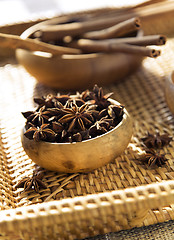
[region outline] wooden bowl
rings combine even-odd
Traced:
[[[171,112],[174,114],[174,71],[166,78],[165,85],[165,96],[167,104]]]
[[[37,142],[33,140],[29,140],[24,134],[25,129],[23,129],[21,137],[23,147],[27,154],[35,163],[44,168],[50,170],[61,172],[73,173],[76,172],[87,172],[102,166],[108,163],[113,160],[124,151],[130,142],[133,130],[132,125],[132,121],[126,109],[124,109],[123,119],[115,128],[108,132],[104,134],[91,139],[80,142],[66,143],[53,143],[41,141]],[[116,100],[109,99],[112,104],[119,104]]]
[[[33,52],[21,49],[16,49],[16,57],[19,63],[32,75],[41,83],[49,87],[54,88],[58,90],[80,90],[90,88],[97,84],[101,86],[107,85],[112,83],[116,83],[120,81],[127,76],[134,72],[141,64],[143,57],[134,54],[114,53],[113,54],[109,53],[80,54],[76,55],[66,54],[54,57],[50,54],[38,54],[38,52]],[[25,39],[32,35],[33,33],[45,24],[56,24],[56,20],[53,21],[50,20],[43,22],[29,28],[21,35],[21,38]]]

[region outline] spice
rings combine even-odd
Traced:
[[[88,109],[89,105],[85,104],[84,104],[80,107],[79,107],[74,103],[72,103],[71,108],[65,108],[61,110],[61,112],[63,115],[64,116],[59,119],[60,124],[61,123],[69,123],[69,126],[67,130],[68,132],[72,132],[75,128],[75,127],[80,130],[84,131],[86,128],[85,126],[87,125],[91,125],[94,120],[92,116],[93,115],[89,113],[87,109]]]
[[[50,142],[55,140],[56,133],[51,129],[48,127],[51,125],[47,124],[44,124],[39,127],[30,127],[24,134],[27,138],[31,139],[35,139],[33,140],[38,141],[43,140],[48,141]]]
[[[96,84],[93,89],[93,91],[91,103],[92,103],[98,106],[99,110],[101,110],[108,107],[111,104],[108,99],[112,94],[113,96],[113,93],[109,93],[105,95],[104,96],[103,90],[100,86],[100,89]]]
[[[35,111],[30,111],[22,113],[25,118],[26,118],[28,122],[30,122],[34,124],[38,124],[39,126],[47,122],[48,122],[50,112],[49,114],[49,111],[45,110],[46,109],[44,105],[43,107],[42,107],[37,111],[33,112]]]
[[[146,149],[146,154],[144,156],[141,160],[147,164],[149,164],[147,165],[151,167],[155,165],[156,165],[160,167],[165,164],[167,164],[165,163],[169,160],[167,159],[166,158],[164,154],[162,154],[158,153],[152,149],[148,149],[147,151]]]
[[[145,145],[146,147],[151,148],[161,148],[166,145],[169,144],[172,139],[172,137],[171,137],[167,134],[162,134],[160,135],[158,131],[155,135],[154,133],[154,135],[149,133],[148,131],[147,135],[148,136],[146,136],[141,139]]]
[[[42,180],[44,176],[44,171],[33,171],[33,176],[31,177],[26,177],[22,179],[22,180],[18,182],[20,183],[17,183],[15,187],[18,188],[24,188],[24,192],[25,192],[32,189],[36,192],[39,192],[40,189],[46,189],[47,187],[43,182]]]
[[[92,91],[88,90],[88,89],[82,92],[72,96],[68,95],[55,95],[50,94],[45,97],[39,98],[35,98],[34,100],[39,106],[33,111],[29,111],[21,113],[26,119],[25,130],[24,134],[27,138],[32,139],[36,141],[59,142],[79,142],[85,140],[90,139],[105,133],[113,129],[122,120],[124,112],[124,106],[110,103],[109,97],[113,94],[109,93],[105,95],[102,88],[95,85]]]

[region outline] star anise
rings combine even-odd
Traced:
[[[93,118],[89,111],[88,110],[89,106],[86,104],[85,104],[80,107],[79,107],[74,103],[73,103],[71,108],[65,108],[61,110],[61,111],[63,115],[64,116],[59,119],[60,124],[61,123],[68,123],[68,127],[67,132],[71,132],[76,128],[82,131],[86,130],[86,126],[92,124]]]
[[[94,93],[93,93],[87,89],[88,90],[86,90],[81,93],[81,97],[83,101],[84,100],[86,102],[93,99],[94,95]]]
[[[89,131],[87,130],[83,131],[81,131],[70,136],[69,137],[69,142],[81,142],[81,141],[89,139]]]
[[[119,119],[121,117],[122,118],[124,111],[124,106],[122,105],[109,105],[108,108],[108,113],[111,118],[115,119]]]
[[[98,105],[98,108],[101,110],[108,107],[110,105],[110,101],[109,103],[108,98],[114,93],[109,93],[105,95],[104,95],[102,87],[99,88],[96,84],[93,89],[93,99],[94,103],[92,103]]]
[[[15,187],[18,188],[24,188],[24,191],[22,192],[25,192],[32,189],[36,191],[34,192],[39,192],[40,189],[46,189],[47,187],[43,182],[42,180],[44,176],[44,172],[42,171],[38,171],[40,172],[33,172],[33,176],[31,177],[26,177],[21,180],[17,183]]]
[[[65,105],[63,106],[66,108],[71,108],[73,103],[74,104],[75,104],[79,107],[83,105],[84,103],[85,105],[85,101],[81,100],[83,99],[75,98],[77,99],[68,99]]]
[[[38,104],[39,106],[40,107],[45,106],[49,108],[54,107],[54,102],[55,96],[51,94],[47,95],[46,97],[42,96],[42,98],[34,98],[34,102]]]
[[[108,114],[108,110],[106,109],[102,109],[104,110],[98,111],[98,119],[100,119],[104,117],[109,117]]]
[[[146,153],[142,159],[141,160],[147,164],[151,167],[151,166],[155,166],[156,165],[160,167],[165,164],[167,164],[165,163],[169,160],[167,159],[166,158],[164,154],[161,154],[156,152],[152,149],[148,149],[146,152]]]
[[[27,119],[27,122],[30,122],[34,124],[39,126],[43,124],[48,122],[48,120],[50,117],[50,113],[51,113],[50,111],[45,109],[45,106],[44,106],[39,109],[37,110],[39,111],[32,111],[22,112],[23,116]]]
[[[105,117],[101,118],[100,120],[96,121],[94,125],[92,125],[89,129],[89,135],[92,137],[106,133],[109,129],[110,130],[111,127],[113,122],[113,119],[109,119]]]
[[[79,133],[75,133],[77,134],[73,134],[73,135],[69,137],[69,142],[81,142],[82,140],[82,135]]]
[[[59,122],[54,121],[50,124],[52,124],[52,130],[56,133],[61,133],[64,129],[63,125]]]
[[[151,148],[161,148],[166,145],[169,144],[172,139],[173,138],[168,135],[169,134],[164,134],[160,135],[158,131],[155,135],[151,134],[148,132],[146,137],[144,137],[141,139],[146,147]]]
[[[54,99],[59,102],[63,104],[64,106],[68,100],[72,98],[68,95],[62,95],[58,94]]]
[[[32,139],[34,139],[36,141],[41,141],[39,140],[47,141],[51,142],[55,140],[56,134],[53,130],[48,127],[51,125],[47,124],[44,124],[39,127],[31,127],[27,130],[26,131],[24,134],[27,138]]]

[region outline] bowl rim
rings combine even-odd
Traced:
[[[70,142],[61,143],[57,142],[59,143],[52,142],[40,141],[37,142],[32,139],[29,139],[24,135],[25,125],[22,130],[23,137],[24,137],[30,141],[35,142],[39,144],[45,145],[43,144],[50,145],[75,145],[80,144],[78,145],[91,141],[95,141],[100,138],[102,138],[110,134],[114,131],[118,129],[128,118],[131,118],[128,112],[124,106],[123,112],[124,110],[124,113],[122,119],[114,128],[110,130],[105,133],[90,139],[84,140],[80,142],[74,142],[70,143]],[[121,105],[122,104],[117,101],[111,98],[108,99],[108,100],[117,104],[117,105]]]

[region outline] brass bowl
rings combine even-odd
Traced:
[[[23,129],[21,137],[23,147],[27,154],[35,163],[44,168],[50,170],[61,172],[73,173],[76,172],[87,172],[93,170],[106,164],[113,160],[122,153],[126,148],[131,140],[133,129],[132,125],[132,121],[126,109],[124,109],[123,119],[115,128],[108,132],[104,134],[91,139],[80,142],[66,143],[53,143],[41,141],[37,142],[33,140],[29,140],[24,134],[25,129]],[[119,104],[116,100],[109,99],[112,104]]]
[[[72,55],[74,54],[65,54],[58,56],[54,56],[53,58],[51,54],[40,54],[37,52],[33,52],[26,50],[20,49],[16,49],[16,57],[19,63],[33,76],[37,79],[37,81],[49,87],[54,88],[60,90],[77,90],[90,88],[97,84],[101,86],[107,85],[112,83],[116,83],[120,81],[127,76],[134,72],[141,64],[143,57],[135,54],[115,53],[104,53],[82,54]],[[21,34],[21,38],[25,39],[29,37],[37,30],[45,24],[56,24],[55,18],[54,21],[48,20],[41,23],[35,25],[29,28]]]
[[[167,77],[165,83],[165,96],[167,104],[171,112],[174,114],[174,71],[170,74],[171,75]]]

